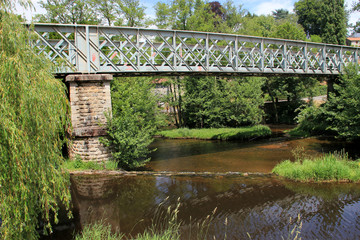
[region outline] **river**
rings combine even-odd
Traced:
[[[205,224],[209,227],[208,237],[219,239],[286,239],[293,228],[299,229],[302,239],[358,239],[360,235],[360,184],[309,184],[292,182],[270,175],[247,175],[249,176],[212,174],[205,176],[195,174],[180,176],[172,176],[162,173],[149,176],[117,176],[97,175],[71,176],[74,219],[63,223],[55,228],[55,233],[52,237],[43,239],[71,239],[72,233],[81,229],[86,224],[101,221],[111,224],[113,231],[119,231],[134,236],[152,224],[151,220],[156,218],[159,209],[174,208],[180,202],[178,219],[181,224],[182,239],[196,239],[198,231],[196,225],[205,221],[210,214],[210,221]],[[158,150],[152,154],[152,161],[146,165],[146,170],[180,172],[212,172],[216,173],[237,172],[248,172],[269,173],[276,163],[292,157],[292,150],[303,148],[307,154],[318,154],[331,151],[347,151],[352,158],[360,157],[360,152],[357,146],[329,140],[315,138],[291,140],[284,140],[280,134],[273,139],[247,143],[219,141],[176,140],[157,139],[152,146]],[[161,202],[163,207],[158,207]]]

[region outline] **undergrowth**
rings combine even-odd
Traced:
[[[73,160],[68,160],[63,163],[63,167],[68,170],[76,170],[80,171],[87,170],[116,170],[118,169],[118,165],[117,162],[113,161],[93,162],[95,161],[84,161],[82,160],[78,157],[77,157]]]
[[[317,157],[312,157],[307,155],[303,155],[295,156],[295,162],[292,162],[289,160],[282,162],[275,166],[273,173],[284,177],[289,179],[307,182],[336,181],[350,181],[354,182],[360,180],[360,160],[354,161],[351,160],[346,153],[342,152],[339,153],[338,152],[325,154]]]

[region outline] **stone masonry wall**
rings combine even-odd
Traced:
[[[66,81],[69,82],[69,87],[72,125],[73,129],[72,134],[73,139],[70,151],[70,157],[73,158],[78,154],[83,160],[98,161],[108,160],[110,156],[110,150],[101,144],[99,140],[100,136],[106,136],[106,118],[105,114],[111,114],[111,106],[110,83],[112,79],[112,75],[104,74],[94,74],[92,75],[70,75],[66,77]]]

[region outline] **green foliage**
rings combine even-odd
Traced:
[[[211,129],[213,128],[205,129],[192,129],[184,128],[169,130],[163,130],[158,132],[157,134],[168,138],[188,138],[201,139],[224,140],[246,140],[261,137],[266,137],[271,135],[271,131],[269,127],[261,125],[256,126],[236,128],[221,128]]]
[[[277,174],[284,177],[294,180],[305,181],[305,182],[312,181],[339,181],[343,180],[352,181],[360,181],[360,161],[350,161],[346,154],[335,154],[328,154],[312,159],[307,158],[299,159],[295,162],[287,160],[275,166],[273,173]]]
[[[290,14],[288,10],[284,9],[277,9],[274,11],[272,11],[272,15],[274,16],[275,20],[283,20],[287,18],[288,18],[288,17]]]
[[[77,235],[74,240],[118,240],[123,238],[123,234],[119,234],[113,233],[111,231],[111,226],[109,225],[105,225],[104,223],[100,222],[98,223],[97,223],[86,225],[82,231],[81,235]]]
[[[238,29],[240,24],[241,19],[245,13],[241,6],[236,7],[231,0],[229,0],[222,6],[218,2],[214,2],[209,3],[202,0],[176,0],[169,3],[158,2],[155,6],[156,14],[155,24],[160,28],[186,30],[191,30],[211,32],[232,32]],[[215,4],[213,9],[211,3]]]
[[[259,16],[248,16],[243,19],[243,22],[241,27],[237,32],[237,33],[245,35],[257,36],[264,37],[272,37],[273,33],[276,28],[276,22],[274,18],[275,17],[269,16],[261,15]]]
[[[298,23],[302,25],[308,35],[319,35],[325,43],[341,44],[345,44],[346,32],[346,22],[347,22],[345,9],[344,4],[344,0],[300,0],[295,3],[295,11],[299,18]]]
[[[153,86],[151,83],[151,78],[122,78],[115,79],[112,83],[112,117],[108,115],[108,131],[109,137],[103,140],[104,144],[112,148],[112,156],[115,161],[118,162],[120,167],[127,168],[134,168],[139,167],[146,163],[149,159],[147,156],[149,152],[148,146],[152,141],[152,136],[160,122],[156,100],[151,90]]]
[[[193,128],[216,128],[228,126],[229,127],[235,127],[247,125],[255,125],[261,122],[263,115],[263,110],[260,108],[264,102],[262,95],[261,87],[263,83],[261,79],[257,78],[244,78],[220,79],[212,77],[189,77],[184,80],[185,93],[183,98],[184,100],[184,108],[183,113],[186,126]]]
[[[25,9],[30,9],[34,8],[33,4],[31,0],[0,0],[0,9],[1,9],[6,12],[12,12],[15,10],[16,4],[17,3],[22,7],[27,8]]]
[[[273,34],[273,37],[276,38],[288,39],[297,40],[301,40],[305,41],[306,40],[306,36],[303,28],[299,25],[295,23],[287,22],[285,22],[277,26]]]
[[[111,26],[113,22],[117,19],[117,16],[118,12],[116,6],[115,8],[116,3],[116,0],[90,0],[89,3],[91,7],[99,16],[101,20],[99,21],[103,20],[107,21],[108,25]]]
[[[276,123],[282,123],[293,124],[297,116],[297,112],[296,110],[304,104],[303,98],[310,98],[325,94],[322,87],[317,79],[309,77],[269,77],[265,79],[265,83],[263,89],[267,95],[269,100],[272,102],[271,107],[267,106],[270,110],[266,111],[267,112],[266,119],[267,122],[272,121]],[[279,100],[287,100],[287,102],[279,102]]]
[[[40,22],[64,23],[81,24],[98,24],[99,22],[94,11],[91,7],[89,1],[79,0],[41,0],[40,3],[41,7],[48,11],[43,15],[38,15],[37,17]]]
[[[359,94],[360,88],[360,76],[358,73],[358,66],[350,66],[344,70],[345,72],[334,86],[336,93],[330,94],[328,101],[319,107],[319,108],[312,106],[305,108],[301,111],[297,120],[299,124],[295,131],[309,135],[322,134],[326,134],[353,141],[360,139],[360,98]]]
[[[0,123],[0,200],[1,204],[0,213],[2,224],[0,235],[0,239],[35,239],[39,236],[36,230],[39,226],[38,219],[42,219],[45,229],[51,230],[50,221],[57,222],[58,201],[63,202],[68,209],[70,200],[68,175],[61,167],[63,160],[61,149],[64,143],[64,131],[69,125],[67,115],[69,110],[67,98],[65,93],[66,89],[63,83],[52,76],[52,64],[42,56],[36,56],[28,43],[29,39],[34,39],[30,32],[21,25],[16,16],[0,12]]]
[[[114,161],[97,162],[91,161],[82,161],[81,158],[75,158],[75,160],[68,160],[64,162],[63,167],[68,170],[74,170],[78,171],[85,170],[116,170],[118,164]]]
[[[117,2],[119,6],[120,10],[120,13],[125,17],[127,26],[131,27],[142,26],[144,25],[145,21],[144,16],[145,18],[145,7],[141,6],[139,0],[118,0]]]
[[[39,3],[46,11],[46,13],[37,15],[37,21],[42,22],[62,23],[83,24],[93,24],[107,23],[109,26],[114,25],[122,25],[124,23],[128,26],[132,27],[145,25],[145,7],[141,6],[138,0],[43,0]]]

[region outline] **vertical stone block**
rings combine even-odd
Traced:
[[[70,151],[70,157],[74,157],[78,154],[83,160],[94,161],[101,161],[109,159],[110,155],[110,150],[101,144],[99,140],[100,136],[106,136],[106,114],[111,115],[111,103],[110,82],[113,78],[112,75],[106,74],[85,74],[83,75],[68,75],[65,80],[69,83],[70,102],[71,110],[71,120],[73,129],[72,134],[72,145]]]

